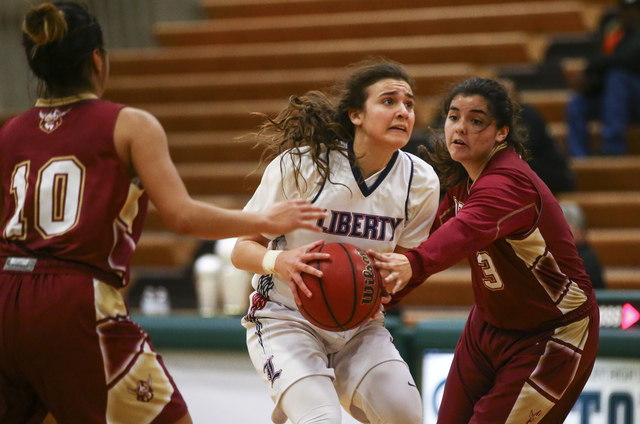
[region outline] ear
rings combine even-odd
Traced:
[[[100,49],[94,49],[91,56],[92,60],[92,64],[91,62],[92,68],[96,74],[99,74],[103,72],[105,57],[104,59],[104,55]]]
[[[498,129],[496,135],[496,144],[502,143],[505,140],[509,133],[510,128],[508,126],[504,126],[504,127]]]
[[[362,125],[362,117],[363,111],[358,109],[350,109],[348,113],[350,119],[353,124],[353,125],[357,127]]]

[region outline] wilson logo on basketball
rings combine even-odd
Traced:
[[[357,250],[357,252],[363,261],[366,265],[362,272],[364,279],[364,284],[363,293],[361,301],[361,304],[369,304],[373,302],[375,294],[375,287],[376,287],[374,270],[370,260],[368,256],[365,252],[361,250]]]

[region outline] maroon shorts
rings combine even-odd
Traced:
[[[586,318],[558,328],[537,332],[528,332],[499,329],[482,321],[473,309],[455,352],[454,359],[446,383],[438,417],[438,424],[517,423],[555,424],[563,422],[577,400],[590,375],[596,358],[599,335],[599,309],[594,305]]]
[[[149,422],[158,424],[175,422],[187,413],[187,407],[160,357],[154,350],[147,333],[129,318],[127,308],[118,290],[82,272],[56,270],[53,274],[45,266],[33,272],[0,271],[0,423],[39,423],[49,410],[59,423]]]

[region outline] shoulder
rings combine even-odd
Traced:
[[[121,137],[125,137],[137,140],[152,139],[164,139],[164,130],[159,120],[149,112],[144,110],[132,107],[126,106],[120,112],[116,121],[116,127],[115,132],[116,138]]]
[[[413,176],[417,183],[418,182],[422,181],[428,184],[437,183],[439,184],[438,176],[433,167],[424,160],[413,154],[405,151],[399,151],[399,159],[410,165],[413,170]]]
[[[481,176],[472,187],[470,194],[487,198],[495,198],[501,201],[513,200],[517,199],[528,202],[540,198],[539,190],[533,180],[527,174],[516,168],[498,168],[482,174]]]
[[[119,119],[124,123],[130,124],[147,125],[151,126],[160,125],[159,120],[153,115],[149,112],[145,110],[133,107],[128,106],[124,106],[120,112]]]

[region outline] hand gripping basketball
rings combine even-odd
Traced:
[[[345,331],[356,327],[366,322],[380,307],[383,286],[381,277],[367,253],[353,245],[345,243],[328,243],[309,251],[314,252],[328,253],[332,256],[329,260],[311,261],[309,265],[316,267],[323,272],[323,277],[319,278],[305,273],[301,275],[305,284],[313,294],[312,298],[301,296],[300,313],[316,327],[331,331]]]

